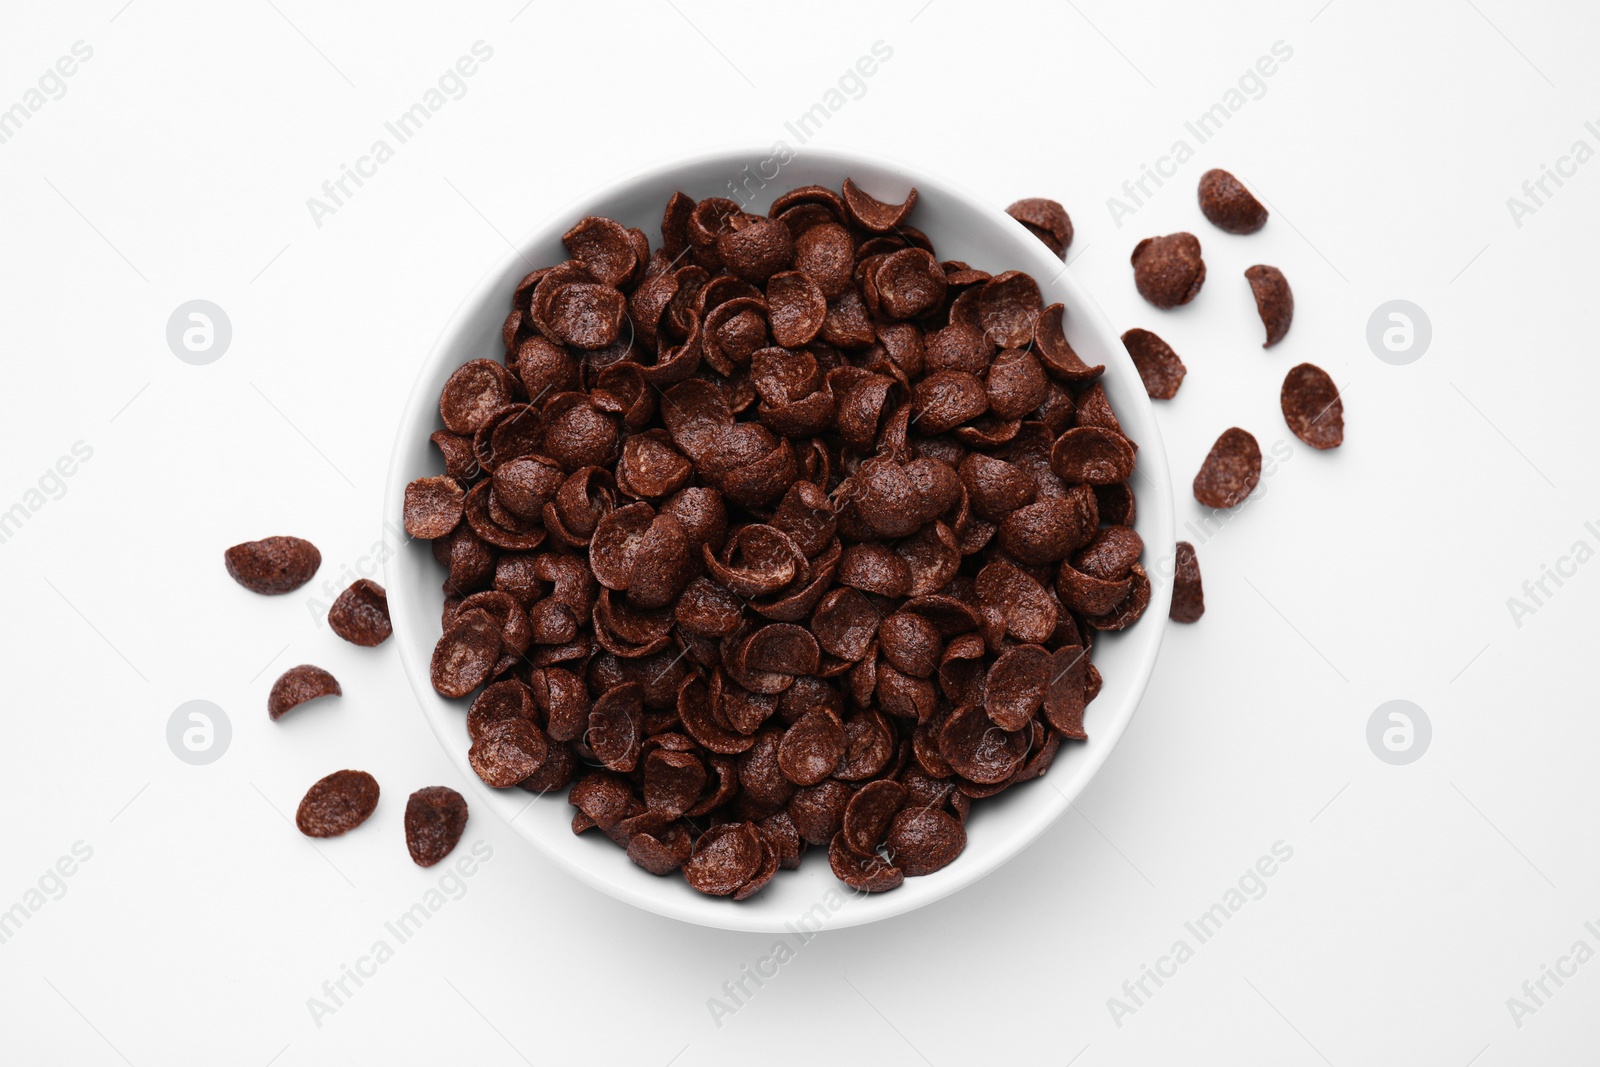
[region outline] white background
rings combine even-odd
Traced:
[[[831,1055],[885,1064],[1056,1063],[1498,1064],[1577,1061],[1593,1054],[1600,963],[1589,962],[1518,1026],[1506,1002],[1600,923],[1594,643],[1600,564],[1587,564],[1517,625],[1506,600],[1595,532],[1593,295],[1600,161],[1582,167],[1517,226],[1506,202],[1600,123],[1592,6],[1483,0],[1014,5],[648,3],[624,8],[511,0],[433,5],[101,1],[7,9],[0,38],[0,108],[15,102],[80,39],[94,54],[0,151],[4,203],[0,511],[19,501],[80,440],[94,453],[0,550],[8,729],[0,754],[0,909],[20,901],[77,841],[93,854],[0,950],[0,1057],[18,1063],[598,1062],[744,1064]],[[1073,263],[1119,328],[1155,328],[1189,364],[1181,394],[1159,406],[1182,523],[1200,515],[1186,485],[1214,436],[1235,423],[1296,448],[1244,511],[1200,548],[1209,612],[1195,627],[1173,627],[1134,725],[1081,802],[1025,854],[975,887],[910,916],[814,939],[735,1015],[714,1024],[706,1000],[770,950],[772,937],[694,929],[590,892],[483,814],[462,839],[494,850],[465,888],[319,1027],[306,1003],[442,877],[411,865],[402,846],[403,796],[424,784],[465,785],[422,721],[393,653],[342,644],[307,602],[383,539],[381,493],[394,428],[415,368],[459,299],[508,244],[596,184],[687,150],[775,141],[880,39],[894,53],[816,139],[914,162],[990,197],[1054,196],[1073,213]],[[480,39],[494,55],[413,140],[318,228],[305,205]],[[1279,840],[1294,858],[1120,1027],[1107,1004]],[[1106,206],[1280,40],[1293,50],[1259,93],[1119,227]],[[1138,238],[1183,229],[1200,236],[1211,274],[1193,305],[1163,314],[1138,299],[1126,260]],[[349,838],[311,844],[287,822],[308,783],[342,765],[369,768],[385,788],[378,814]],[[224,546],[278,532],[309,537],[325,555],[314,584],[281,599],[246,594],[223,573]],[[1292,442],[1277,407],[1283,373],[1309,359],[1344,386],[1347,444],[1326,455]],[[1202,220],[1193,185],[1210,165],[1236,172],[1275,209],[1264,232],[1233,238]],[[234,340],[214,365],[185,365],[166,346],[168,314],[195,297],[226,308]],[[171,711],[197,697],[227,709],[232,746],[208,767],[180,763],[164,738]],[[1394,297],[1426,309],[1434,342],[1414,365],[1381,363],[1365,342],[1368,315]],[[1368,716],[1395,697],[1426,709],[1434,740],[1419,762],[1391,767],[1367,748]],[[1286,341],[1266,353],[1242,269],[1276,263],[1295,286],[1298,316]],[[347,695],[273,724],[263,708],[271,679],[301,661],[331,668]]]

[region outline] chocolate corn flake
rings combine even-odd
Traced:
[[[1019,509],[1033,503],[1038,494],[1037,484],[1025,471],[1009,462],[981,452],[972,452],[962,460],[958,473],[974,511],[988,519],[1003,520]]]
[[[1008,562],[998,560],[987,565],[979,572],[975,584],[976,593],[984,608],[993,611],[1004,632],[1022,642],[1040,643],[1049,639],[1054,632],[1058,619],[1058,609],[1044,586],[1029,574]]]
[[[1285,378],[1280,395],[1281,407],[1287,424],[1299,439],[1320,450],[1338,447],[1343,441],[1343,406],[1337,387],[1330,376],[1320,368],[1308,363],[1303,363],[1291,369]]]
[[[307,664],[293,667],[283,673],[272,685],[268,699],[269,718],[277,720],[290,710],[308,701],[327,696],[339,696],[343,693],[338,682],[331,673],[317,666]]]
[[[842,223],[847,222],[846,207],[840,194],[821,185],[807,185],[779,194],[774,200],[769,211],[770,216],[777,218],[785,216],[791,209],[807,206],[819,209],[821,218],[827,218]]]
[[[616,286],[626,281],[642,266],[628,231],[617,222],[608,218],[590,216],[582,220],[564,235],[562,241],[574,259],[582,263],[597,280],[607,285]]]
[[[695,842],[693,852],[683,866],[685,877],[696,890],[709,895],[732,896],[757,876],[761,869],[764,847],[770,849],[770,844],[765,844],[759,830],[752,824],[745,822],[731,822],[714,826],[702,833]]]
[[[785,810],[797,832],[809,845],[826,846],[842,829],[845,809],[854,792],[849,784],[835,776],[824,780],[814,786],[798,788],[789,798]]]
[[[1266,330],[1266,339],[1262,347],[1268,348],[1278,343],[1286,336],[1293,319],[1294,301],[1291,289],[1281,270],[1273,266],[1255,265],[1244,271],[1256,303],[1259,316]]]
[[[783,869],[798,869],[807,844],[798,832],[786,811],[778,811],[759,820],[758,827],[765,835],[776,851],[779,867]],[[750,889],[750,893],[756,892],[760,885]]]
[[[369,647],[377,646],[386,640],[392,632],[386,593],[382,586],[368,579],[359,579],[335,599],[328,612],[329,626],[338,636],[354,644]]]
[[[850,286],[836,299],[831,301],[819,336],[823,342],[845,350],[858,350],[870,346],[876,338],[876,328],[858,287]]]
[[[684,729],[694,741],[709,752],[721,755],[735,755],[748,751],[754,743],[753,736],[735,731],[725,720],[718,720],[711,690],[703,677],[692,675],[685,678],[678,692],[677,713]],[[715,674],[712,679],[718,683],[718,696],[720,699],[721,674]]]
[[[1153,399],[1170,399],[1175,396],[1187,372],[1182,360],[1162,338],[1150,331],[1136,328],[1122,334],[1123,344],[1133,361],[1148,395]]]
[[[961,322],[954,322],[928,335],[925,342],[924,367],[929,371],[957,370],[980,375],[988,368],[995,352],[995,346],[977,326]]]
[[[907,800],[907,793],[903,784],[887,779],[880,779],[861,786],[846,804],[842,826],[845,843],[858,853],[871,854],[879,848],[895,815],[903,808]]]
[[[669,749],[663,746],[652,750],[644,759],[641,778],[642,797],[648,809],[670,817],[677,817],[693,805],[703,792],[707,781],[707,772],[703,759],[694,752]]]
[[[881,201],[866,193],[847,177],[842,186],[842,200],[851,221],[865,230],[877,233],[882,233],[893,230],[902,224],[916,204],[918,192],[912,187],[903,202],[897,205]]]
[[[811,185],[779,195],[761,216],[731,200],[674,194],[662,213],[660,248],[623,219],[580,218],[564,236],[568,260],[531,271],[514,289],[501,337],[504,359],[472,359],[448,379],[433,439],[443,463],[405,492],[406,531],[427,540],[445,572],[440,632],[430,669],[438,693],[473,700],[465,718],[471,767],[490,787],[567,793],[575,832],[607,837],[649,874],[682,876],[697,891],[741,901],[823,846],[834,873],[857,892],[883,892],[958,859],[971,804],[1046,773],[1064,739],[1084,740],[1083,717],[1101,682],[1087,655],[1094,633],[1132,625],[1150,602],[1130,483],[1137,454],[1099,382],[1106,365],[1082,359],[1068,340],[1062,304],[1047,304],[1036,279],[1003,266],[944,260],[913,222],[915,190],[894,204],[847,183],[842,192]],[[460,833],[451,796],[424,790],[407,807],[417,860],[446,855]],[[367,641],[381,633],[379,587],[357,582],[337,606],[339,632]],[[1071,220],[1053,200],[1014,203],[1010,213],[1058,255],[1071,243]],[[1181,362],[1136,354],[1153,395],[1181,380]],[[1187,244],[1179,241],[1139,268],[1185,267]]]
[[[526,719],[512,718],[489,724],[473,742],[468,754],[469,764],[486,784],[498,788],[506,788],[517,784],[538,771],[548,755],[549,741],[536,724]]]
[[[1223,169],[1210,169],[1201,176],[1198,187],[1199,206],[1206,218],[1221,229],[1234,234],[1249,234],[1261,230],[1268,218],[1268,211],[1244,186],[1234,175]]]
[[[474,700],[467,714],[467,728],[470,738],[477,739],[490,724],[514,718],[535,720],[536,701],[532,690],[527,684],[512,678],[494,683],[484,688]]]
[[[463,697],[489,679],[498,660],[502,646],[500,623],[485,611],[475,609],[458,614],[436,646],[431,662],[431,677],[435,690],[447,697]]]
[[[849,232],[843,225],[833,222],[826,222],[805,230],[795,240],[794,263],[796,270],[812,282],[829,302],[839,298],[850,289],[855,262],[853,242]]]
[[[1199,240],[1189,233],[1179,233],[1144,239],[1137,244],[1131,256],[1138,292],[1149,302],[1159,308],[1168,309],[1189,303],[1198,293],[1204,281],[1206,272]]]
[[[1072,611],[1083,617],[1103,615],[1112,611],[1127,598],[1133,588],[1130,577],[1104,578],[1085,573],[1072,564],[1064,561],[1057,572],[1056,587],[1059,598]]]
[[[564,348],[541,336],[534,336],[521,343],[515,353],[515,370],[528,397],[542,399],[544,396],[568,390],[577,384],[578,363]]]
[[[660,228],[663,241],[662,250],[669,259],[676,260],[687,248],[688,242],[687,230],[690,216],[696,205],[695,201],[681,192],[674,192],[665,209]]]
[[[730,217],[730,228],[715,239],[717,253],[725,267],[739,278],[750,282],[761,283],[789,267],[793,258],[793,239],[789,228],[778,220],[763,216],[740,214]]]
[[[988,367],[985,379],[989,411],[1004,419],[1020,419],[1039,407],[1046,397],[1048,381],[1042,366],[1033,354],[1016,349],[1007,349],[1000,352]]]
[[[1126,577],[1142,555],[1143,541],[1134,529],[1126,526],[1109,525],[1101,527],[1090,542],[1072,555],[1073,566],[1083,573],[1105,580],[1114,580]]]
[[[636,766],[643,737],[643,688],[638,682],[627,682],[607,690],[592,704],[584,741],[601,765],[612,771],[631,772]]]
[[[896,814],[889,827],[886,844],[888,856],[905,876],[920,876],[933,873],[953,862],[965,848],[966,832],[962,822],[938,808],[919,806],[905,809]]]
[[[442,392],[439,410],[446,429],[457,434],[473,434],[495,412],[510,402],[512,393],[512,375],[504,366],[492,360],[480,359],[465,363],[451,375]]]
[[[1026,198],[1015,202],[1006,209],[1007,213],[1021,223],[1053,252],[1059,258],[1064,259],[1073,237],[1073,228],[1070,218],[1062,205],[1056,201],[1045,198]]]
[[[1137,514],[1136,499],[1130,486],[1125,481],[1109,485],[1093,487],[1093,501],[1099,520],[1108,524],[1130,526],[1134,525]]]
[[[1234,427],[1225,431],[1212,446],[1193,482],[1193,493],[1200,503],[1212,508],[1231,508],[1243,502],[1259,483],[1262,467],[1261,451],[1255,436],[1242,429]]]
[[[914,677],[925,678],[933,674],[936,668],[943,643],[939,630],[926,616],[902,611],[889,616],[880,624],[878,632],[879,649],[886,661],[897,669]],[[942,587],[945,582],[939,582],[934,588]]]
[[[517,783],[517,787],[540,796],[567,788],[578,768],[578,758],[569,744],[551,744],[544,762],[534,773]]]
[[[1066,338],[1064,324],[1064,305],[1056,303],[1043,308],[1034,320],[1033,337],[1034,350],[1050,376],[1073,385],[1085,385],[1099,377],[1105,370],[1103,365],[1088,365],[1078,355]]]
[[[481,474],[473,448],[473,439],[469,436],[451,433],[447,430],[436,430],[429,438],[439,450],[444,460],[446,476],[459,482],[471,482]]]
[[[1039,286],[1032,277],[1020,271],[1009,271],[991,278],[978,289],[978,323],[987,338],[997,345],[1009,348],[1019,348],[1027,345],[1034,335],[1035,323],[1043,309]]]
[[[656,429],[628,437],[623,444],[615,475],[619,491],[625,495],[650,500],[660,500],[682,489],[694,472],[692,463],[675,448],[664,430]]]
[[[664,876],[679,870],[692,854],[693,843],[686,827],[675,823],[668,826],[658,834],[643,829],[629,837],[626,847],[627,854],[634,863],[654,875]]]
[[[906,248],[884,256],[870,273],[871,284],[878,294],[877,302],[883,316],[895,320],[908,320],[922,315],[943,301],[947,288],[945,273],[931,254],[920,248]]]
[[[1096,496],[1085,486],[1075,486],[1062,496],[1039,501],[1019,507],[1006,516],[998,527],[997,536],[1001,548],[1021,563],[1034,565],[1054,563],[1093,536],[1097,519]]]
[[[462,837],[468,816],[468,804],[458,791],[444,786],[433,786],[417,790],[408,798],[404,819],[406,845],[413,862],[422,867],[433,866],[448,856]]]
[[[225,566],[230,576],[242,586],[254,592],[266,595],[281,595],[295,590],[310,580],[320,566],[321,554],[311,542],[293,536],[274,536],[257,541],[235,545],[225,551]]]
[[[1124,629],[1138,620],[1148,607],[1152,594],[1152,586],[1142,565],[1137,563],[1131,567],[1127,581],[1129,588],[1127,595],[1108,611],[1102,614],[1085,616],[1082,620],[1083,624],[1093,630],[1116,631]]]
[[[404,526],[411,537],[438,538],[448,536],[462,518],[466,493],[455,478],[448,475],[416,479],[405,488]]]
[[[1204,614],[1204,595],[1200,569],[1194,547],[1191,543],[1182,541],[1176,543],[1174,585],[1169,615],[1172,620],[1183,623],[1194,623]]]
[[[984,707],[991,720],[1003,730],[1019,731],[1032,720],[1042,704],[1049,685],[1051,654],[1040,645],[1024,644],[1006,648],[990,667],[984,688]]]
[[[379,799],[379,785],[372,775],[364,771],[340,770],[326,776],[312,785],[299,804],[296,815],[296,826],[305,836],[323,838],[341,835],[359,826],[373,814]]]
[[[833,657],[846,662],[859,662],[872,650],[881,616],[870,600],[858,590],[846,587],[830,591],[819,604],[812,617],[812,629],[821,650]]]
[[[827,314],[827,298],[815,281],[800,270],[778,273],[767,280],[768,313],[772,338],[779,345],[791,348],[802,346],[812,341],[822,326]]]
[[[545,316],[556,339],[579,349],[588,350],[602,349],[618,340],[625,320],[626,304],[624,295],[612,286],[596,283],[573,282],[552,292],[545,309]]]
[[[1075,484],[1106,485],[1127,481],[1133,471],[1135,459],[1131,444],[1119,431],[1101,427],[1081,425],[1063,433],[1055,442],[1050,453],[1050,469],[1066,482]]]
[[[974,374],[963,371],[939,371],[922,379],[915,387],[913,401],[915,416],[921,424],[921,431],[928,434],[939,434],[984,414],[988,409],[987,392],[983,384]]]
[[[829,844],[829,862],[833,873],[850,888],[859,892],[885,892],[899,887],[904,881],[905,873],[876,853],[865,854],[855,851],[845,840],[845,835],[840,831]]]
[[[1086,704],[1093,696],[1088,692],[1090,664],[1087,649],[1074,643],[1056,648],[1051,655],[1050,672],[1043,704],[1046,722],[1063,736],[1074,739],[1085,739],[1083,719]]]
[[[802,786],[814,785],[831,775],[846,752],[847,738],[844,726],[833,712],[824,709],[807,711],[784,733],[778,752],[778,768],[789,781]]]
[[[938,751],[951,768],[963,778],[980,785],[1001,783],[1011,776],[1027,754],[1032,732],[1026,730],[1008,731],[995,724],[982,707],[966,706],[952,710],[938,731]]]

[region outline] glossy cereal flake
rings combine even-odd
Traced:
[[[422,867],[433,866],[448,856],[462,837],[468,816],[468,804],[458,791],[445,786],[434,786],[417,790],[408,798],[404,818],[404,829],[407,848],[413,862]]]
[[[368,579],[358,579],[335,599],[328,612],[329,627],[339,636],[350,643],[366,647],[373,647],[383,643],[392,633],[386,592],[382,586]]]
[[[322,697],[342,695],[341,687],[332,674],[317,666],[307,664],[293,667],[283,673],[272,685],[268,699],[269,717],[274,720],[279,719],[290,710],[302,704]]]
[[[1258,264],[1246,269],[1245,274],[1255,300],[1259,316],[1266,330],[1266,338],[1262,347],[1268,348],[1278,344],[1287,334],[1293,319],[1294,301],[1292,290],[1282,271],[1272,266]]]
[[[311,542],[293,536],[273,536],[258,541],[242,543],[231,547],[225,551],[225,566],[230,576],[243,587],[262,595],[282,595],[303,586],[315,573],[320,565],[322,555]]]
[[[1342,444],[1344,432],[1343,405],[1337,386],[1326,372],[1313,364],[1303,363],[1288,371],[1279,396],[1286,424],[1299,439],[1319,450],[1335,448]]]
[[[1193,482],[1193,493],[1200,503],[1212,508],[1232,508],[1243,502],[1259,483],[1262,469],[1262,454],[1256,438],[1246,430],[1234,427],[1225,431],[1212,446]]]
[[[328,775],[312,785],[299,804],[296,815],[296,826],[305,835],[311,837],[329,837],[341,835],[359,826],[369,818],[377,807],[380,791],[376,779],[366,771],[340,770]]]
[[[1136,246],[1131,257],[1137,290],[1146,300],[1158,308],[1168,309],[1189,303],[1198,294],[1206,276],[1206,270],[1199,240],[1187,231],[1141,240]]]

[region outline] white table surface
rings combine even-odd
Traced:
[[[1580,540],[1600,550],[1592,323],[1600,162],[1561,163],[1579,140],[1600,151],[1591,6],[1476,0],[1021,5],[814,4],[791,10],[680,0],[609,11],[542,0],[413,5],[98,0],[7,8],[0,37],[0,108],[38,103],[0,145],[4,348],[0,512],[22,503],[28,518],[0,544],[8,736],[0,751],[0,906],[28,913],[0,946],[0,1057],[14,1063],[284,1065],[347,1062],[742,1064],[835,1054],[887,1064],[1192,1062],[1487,1065],[1578,1062],[1593,1046],[1600,964],[1569,959],[1578,941],[1600,952],[1595,629],[1600,563],[1560,563]],[[384,928],[445,877],[410,865],[400,845],[403,796],[422,784],[464,785],[422,721],[393,653],[340,643],[308,600],[345,585],[385,536],[380,498],[394,424],[418,361],[464,292],[506,246],[591,185],[685,150],[776,141],[880,40],[892,53],[814,137],[922,164],[994,199],[1051,195],[1073,214],[1073,263],[1119,328],[1155,328],[1189,364],[1181,394],[1159,408],[1184,523],[1201,515],[1185,486],[1213,438],[1231,424],[1295,446],[1249,506],[1199,547],[1209,613],[1197,626],[1172,628],[1135,724],[1081,802],[1025,854],[977,886],[908,917],[810,940],[734,1013],[714,1019],[707,1002],[772,951],[772,938],[681,926],[595,895],[486,815],[471,820],[459,851],[489,855],[405,944]],[[1163,314],[1135,294],[1127,257],[1138,238],[1183,229],[1200,235],[1211,273],[1195,304]],[[309,781],[347,764],[375,772],[385,800],[362,833],[313,845],[286,822]],[[272,601],[244,594],[221,569],[224,546],[281,531],[310,537],[325,555],[313,585]],[[493,55],[331,215],[306,206],[480,40]],[[1301,360],[1323,365],[1346,390],[1347,444],[1330,455],[1294,443],[1277,409],[1282,374]],[[1211,165],[1237,172],[1275,212],[1257,236],[1223,235],[1197,213],[1194,182]],[[284,728],[263,711],[271,678],[300,661],[331,668],[348,695]],[[182,363],[166,344],[167,317],[194,298],[226,310],[232,344],[209,366]],[[1367,318],[1392,298],[1423,308],[1434,338],[1417,362],[1391,366],[1367,347]],[[192,767],[168,749],[168,717],[195,698],[224,708],[233,736],[221,759]],[[1397,767],[1368,749],[1367,720],[1389,699],[1414,701],[1433,727],[1425,756]],[[1286,341],[1265,353],[1243,267],[1276,263],[1295,286],[1298,316]],[[1187,929],[1275,846],[1293,854],[1204,944]],[[1290,52],[1203,145],[1184,125],[1221,101],[1274,45]],[[1107,202],[1183,139],[1195,153],[1120,220]],[[383,938],[394,950],[331,1014],[307,1006]],[[1135,1001],[1123,990],[1183,939],[1193,954]],[[1559,564],[1572,573],[1533,603],[1522,588]],[[1571,174],[1527,198],[1545,164]]]

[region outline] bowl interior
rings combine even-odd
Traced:
[[[605,215],[644,230],[657,245],[662,209],[672,192],[740,199],[748,211],[764,213],[774,196],[813,182],[838,190],[846,176],[879,198],[898,203],[914,185],[920,197],[909,221],[929,235],[941,259],[960,259],[993,273],[1017,268],[1035,276],[1047,302],[1063,302],[1067,337],[1085,361],[1108,366],[1102,383],[1126,431],[1141,447],[1134,483],[1138,501],[1136,527],[1147,546],[1144,561],[1154,587],[1148,613],[1125,633],[1099,635],[1093,657],[1104,678],[1103,690],[1085,713],[1089,742],[1063,745],[1048,775],[972,806],[966,851],[950,866],[881,895],[854,894],[832,875],[822,849],[809,850],[799,870],[782,872],[760,893],[744,902],[702,896],[677,876],[657,878],[636,867],[617,846],[597,833],[573,835],[564,791],[535,800],[521,790],[494,791],[483,785],[467,765],[466,701],[447,701],[433,691],[429,678],[430,653],[441,632],[442,574],[426,543],[410,542],[385,564],[389,603],[404,670],[433,731],[479,792],[476,803],[498,812],[520,833],[571,872],[597,888],[645,909],[695,923],[734,930],[782,931],[789,922],[842,928],[913,910],[970,884],[1019,852],[1065,810],[1106,759],[1130,720],[1155,663],[1170,601],[1173,506],[1168,468],[1151,407],[1133,364],[1094,301],[1041,243],[1002,211],[915,169],[843,152],[809,148],[780,164],[770,153],[729,151],[705,155],[642,171],[574,205],[520,243],[465,299],[425,360],[400,421],[389,474],[385,519],[400,516],[405,485],[415,478],[444,472],[442,459],[427,437],[440,423],[436,398],[453,369],[469,359],[502,357],[501,329],[515,284],[533,267],[567,259],[560,236],[583,215]]]

